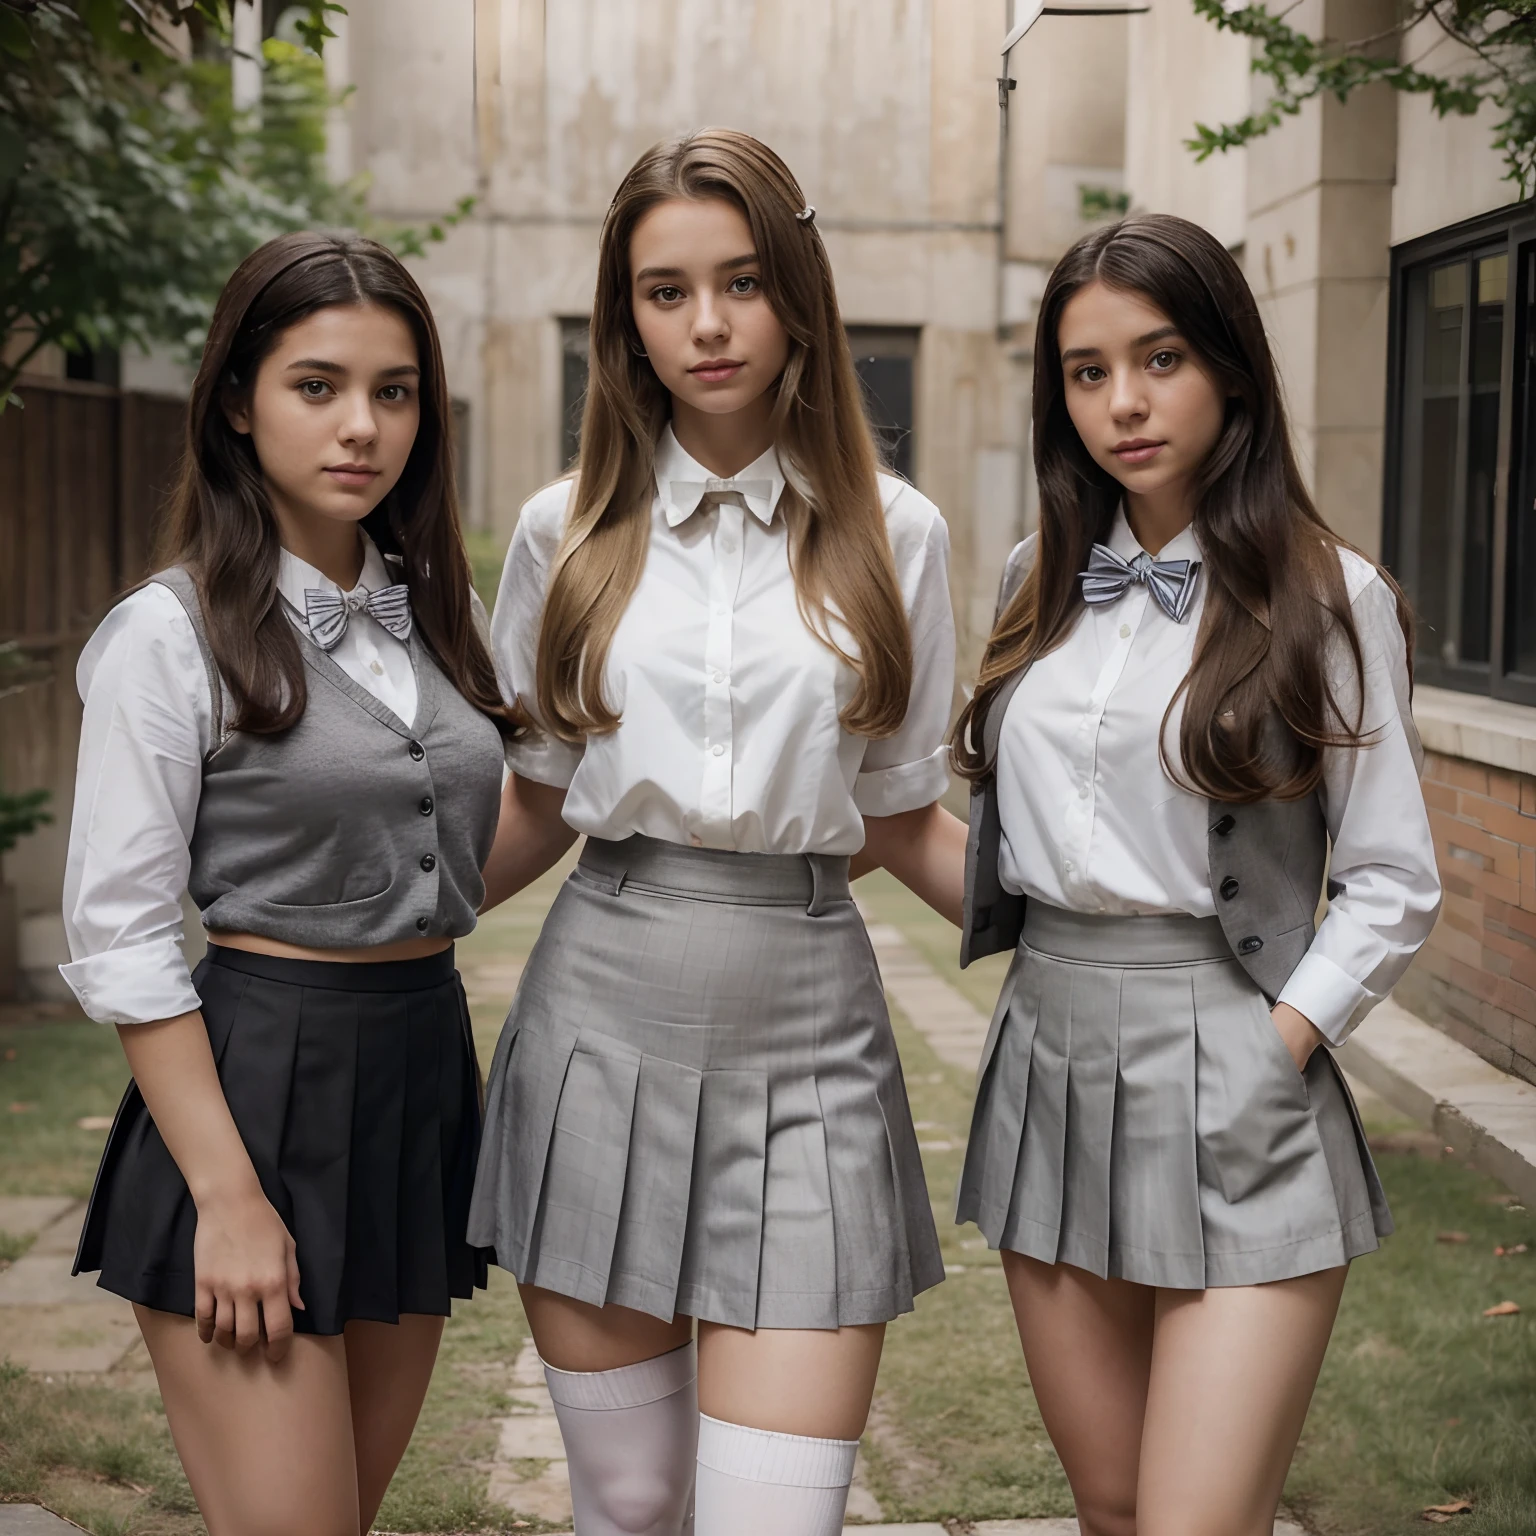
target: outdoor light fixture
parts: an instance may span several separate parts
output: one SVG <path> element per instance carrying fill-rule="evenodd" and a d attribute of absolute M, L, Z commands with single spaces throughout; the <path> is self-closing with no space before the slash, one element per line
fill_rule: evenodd
<path fill-rule="evenodd" d="M 1008 330 L 1003 318 L 1007 233 L 1008 149 L 1008 129 L 1010 94 L 1018 85 L 1009 72 L 1010 54 L 1043 16 L 1095 16 L 1143 14 L 1150 10 L 1150 4 L 1072 5 L 1050 5 L 1044 0 L 1020 0 L 1018 7 L 1008 6 L 1015 19 L 1002 44 L 1002 70 L 997 82 L 1000 114 L 998 168 L 998 186 L 997 321 L 998 334 L 1001 339 Z"/>

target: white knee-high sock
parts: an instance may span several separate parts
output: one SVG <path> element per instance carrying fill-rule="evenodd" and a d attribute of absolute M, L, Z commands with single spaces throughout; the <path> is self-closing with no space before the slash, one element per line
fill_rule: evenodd
<path fill-rule="evenodd" d="M 701 1414 L 696 1492 L 696 1536 L 840 1536 L 859 1442 L 797 1436 L 730 1424 Z"/>
<path fill-rule="evenodd" d="M 592 1373 L 565 1372 L 545 1364 L 546 1379 L 567 1454 L 577 1536 L 685 1536 L 693 1486 L 698 1427 L 695 1345 L 690 1343 L 665 1355 L 627 1367 Z"/>

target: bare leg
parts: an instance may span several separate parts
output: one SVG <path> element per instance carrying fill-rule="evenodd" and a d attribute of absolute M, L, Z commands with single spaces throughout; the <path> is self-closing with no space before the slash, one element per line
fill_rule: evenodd
<path fill-rule="evenodd" d="M 344 1340 L 354 1438 L 360 1532 L 368 1532 L 413 1432 L 429 1385 L 445 1322 L 438 1316 L 404 1315 L 397 1324 L 354 1320 L 345 1325 Z"/>
<path fill-rule="evenodd" d="M 259 1348 L 245 1355 L 199 1339 L 194 1319 L 134 1306 L 156 1372 L 172 1435 L 210 1536 L 359 1536 L 357 1477 L 345 1350 L 341 1338 L 296 1335 L 285 1359 L 273 1365 Z"/>
<path fill-rule="evenodd" d="M 1348 1271 L 1344 1266 L 1290 1280 L 1255 1286 L 1213 1288 L 1200 1292 L 1159 1291 L 1137 1506 L 1137 1536 L 1268 1536 L 1323 1359 Z"/>
<path fill-rule="evenodd" d="M 534 1286 L 519 1285 L 520 1294 L 540 1358 L 547 1364 L 568 1372 L 599 1372 L 631 1365 L 666 1354 L 691 1341 L 692 1319 L 679 1316 L 667 1323 L 646 1313 L 618 1306 L 598 1307 Z"/>
<path fill-rule="evenodd" d="M 700 1324 L 700 1408 L 709 1417 L 755 1428 L 808 1437 L 844 1440 L 859 1440 L 866 1423 L 883 1345 L 884 1324 L 828 1330 L 747 1330 L 706 1323 Z"/>
<path fill-rule="evenodd" d="M 1068 1265 L 1049 1265 L 1005 1249 L 1001 1255 L 1032 1386 L 1047 1430 L 1066 1471 L 1084 1536 L 1145 1536 L 1137 1522 L 1137 1483 L 1152 1358 L 1156 1291 L 1124 1280 L 1104 1279 Z"/>

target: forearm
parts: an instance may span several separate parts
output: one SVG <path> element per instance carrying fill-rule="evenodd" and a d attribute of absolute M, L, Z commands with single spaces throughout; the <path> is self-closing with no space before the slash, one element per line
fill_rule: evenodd
<path fill-rule="evenodd" d="M 944 918 L 959 926 L 963 909 L 965 852 L 968 827 L 937 803 L 921 809 L 889 817 L 865 818 L 866 844 L 857 859 L 865 868 L 884 867 Z"/>
<path fill-rule="evenodd" d="M 512 774 L 505 785 L 495 841 L 483 872 L 485 895 L 480 911 L 487 912 L 512 896 L 555 865 L 573 844 L 576 834 L 561 818 L 566 792 L 563 787 L 546 785 Z"/>
<path fill-rule="evenodd" d="M 225 1099 L 202 1015 L 195 1012 L 159 1022 L 119 1026 L 119 1033 L 133 1075 L 158 1132 L 186 1182 L 195 1204 L 201 1209 L 210 1201 L 261 1192 L 258 1178 Z"/>

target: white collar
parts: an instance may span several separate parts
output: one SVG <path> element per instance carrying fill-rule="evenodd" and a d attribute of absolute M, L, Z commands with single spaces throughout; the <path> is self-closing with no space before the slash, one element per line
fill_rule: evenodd
<path fill-rule="evenodd" d="M 1137 555 L 1145 552 L 1130 527 L 1123 501 L 1117 511 L 1107 542 L 1108 547 L 1129 562 Z M 1160 561 L 1185 559 L 1198 561 L 1202 558 L 1199 544 L 1192 523 L 1161 549 L 1154 558 Z"/>
<path fill-rule="evenodd" d="M 655 477 L 658 496 L 663 505 L 668 526 L 675 528 L 692 516 L 707 493 L 726 491 L 739 491 L 752 514 L 766 527 L 772 523 L 785 480 L 777 453 L 772 446 L 737 475 L 727 478 L 714 476 L 680 446 L 669 422 L 658 440 L 655 453 Z"/>
<path fill-rule="evenodd" d="M 363 544 L 364 558 L 359 581 L 348 593 L 318 569 L 286 549 L 281 549 L 277 583 L 280 594 L 301 617 L 306 613 L 305 590 L 313 589 L 345 597 L 356 595 L 365 599 L 372 592 L 397 584 L 399 580 L 366 532 L 359 528 L 358 532 Z"/>

